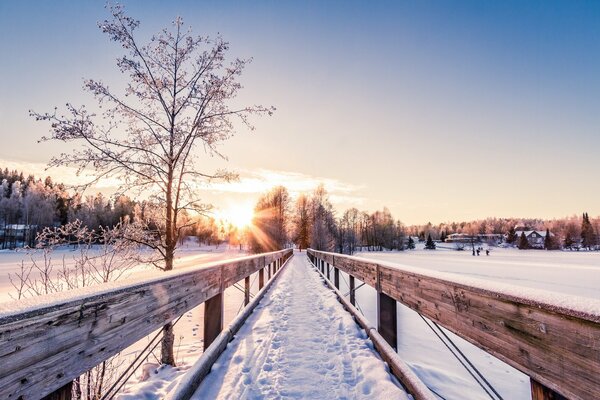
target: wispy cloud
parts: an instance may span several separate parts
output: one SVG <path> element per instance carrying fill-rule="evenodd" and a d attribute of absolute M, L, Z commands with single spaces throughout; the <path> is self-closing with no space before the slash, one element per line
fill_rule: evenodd
<path fill-rule="evenodd" d="M 245 170 L 240 172 L 240 179 L 234 182 L 228 183 L 223 182 L 208 184 L 204 187 L 214 192 L 227 193 L 237 193 L 256 194 L 265 192 L 275 186 L 281 185 L 286 187 L 292 196 L 296 196 L 301 193 L 308 193 L 315 189 L 318 185 L 323 184 L 330 195 L 331 201 L 335 203 L 342 203 L 361 204 L 364 199 L 356 194 L 365 187 L 340 181 L 336 179 L 309 175 L 297 172 L 268 170 L 269 169 L 260 169 L 256 170 Z"/>
<path fill-rule="evenodd" d="M 360 206 L 367 200 L 359 194 L 365 187 L 341 181 L 337 179 L 310 175 L 297 172 L 271 170 L 267 169 L 260 169 L 256 170 L 239 170 L 240 180 L 229 183 L 225 182 L 205 183 L 201 184 L 202 190 L 209 190 L 213 195 L 226 197 L 233 194 L 244 195 L 254 198 L 276 186 L 280 185 L 285 186 L 294 198 L 301 193 L 311 193 L 318 185 L 323 184 L 329 194 L 333 204 L 348 206 Z M 45 163 L 0 159 L 0 168 L 5 169 L 23 171 L 24 174 L 32 174 L 39 178 L 51 176 L 53 181 L 70 186 L 80 185 L 89 182 L 94 176 L 90 173 L 83 173 L 78 176 L 74 167 L 58 167 L 47 169 Z M 100 191 L 107 194 L 116 191 L 120 183 L 116 178 L 100 180 L 91 190 Z"/>

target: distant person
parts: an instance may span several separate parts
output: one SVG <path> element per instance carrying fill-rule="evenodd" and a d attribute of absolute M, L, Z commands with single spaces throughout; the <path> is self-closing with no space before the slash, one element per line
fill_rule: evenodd
<path fill-rule="evenodd" d="M 476 254 L 477 252 L 477 256 L 480 256 L 480 249 L 477 249 Z"/>
<path fill-rule="evenodd" d="M 486 256 L 489 256 L 490 252 L 490 250 L 488 249 L 486 249 Z"/>

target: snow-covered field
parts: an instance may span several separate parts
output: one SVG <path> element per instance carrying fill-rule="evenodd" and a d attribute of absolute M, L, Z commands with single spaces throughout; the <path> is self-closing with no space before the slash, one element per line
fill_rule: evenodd
<path fill-rule="evenodd" d="M 131 399 L 147 398 L 158 399 L 163 398 L 165 393 L 170 389 L 177 379 L 201 355 L 203 346 L 202 337 L 203 315 L 203 306 L 201 305 L 185 313 L 174 329 L 175 335 L 175 352 L 178 368 L 163 368 L 157 371 L 160 347 L 149 358 L 143 368 L 137 371 L 124 387 L 123 394 L 116 398 Z M 236 258 L 247 254 L 239 249 L 225 246 L 201 246 L 189 241 L 177 251 L 175 269 L 181 269 L 221 260 Z M 0 254 L 0 303 L 12 302 L 16 292 L 9 279 L 9 274 L 13 275 L 20 270 L 21 262 L 30 263 L 30 257 L 40 260 L 43 256 L 39 251 L 30 254 L 26 251 L 2 250 Z M 225 306 L 224 317 L 225 323 L 231 321 L 239 311 L 243 303 L 243 294 L 234 288 L 230 288 L 225 291 Z M 118 357 L 117 363 L 122 363 L 117 370 L 123 370 L 149 342 L 154 333 L 122 351 Z M 60 264 L 64 258 L 67 267 L 73 268 L 78 253 L 68 248 L 53 251 L 53 258 Z M 143 275 L 148 274 L 152 268 L 148 266 L 139 266 L 128 271 L 123 279 L 128 278 L 135 279 L 136 274 Z M 254 281 L 252 292 L 256 293 L 258 283 Z M 152 377 L 146 382 L 140 382 L 145 375 Z"/>
<path fill-rule="evenodd" d="M 472 256 L 470 251 L 456 251 L 449 245 L 441 245 L 449 247 L 431 251 L 420 249 L 402 252 L 363 252 L 355 255 L 413 268 L 421 268 L 432 273 L 438 272 L 454 274 L 458 277 L 478 278 L 490 282 L 515 285 L 522 288 L 524 294 L 531 288 L 596 299 L 600 299 L 600 253 L 591 252 L 529 251 L 493 248 L 490 255 Z M 446 399 L 488 399 L 487 395 L 415 313 L 399 305 L 399 354 L 430 387 Z M 160 398 L 175 384 L 178 377 L 195 361 L 202 351 L 203 308 L 201 306 L 186 313 L 176 327 L 176 356 L 180 368 L 164 368 L 157 372 L 151 356 L 145 369 L 152 379 L 140 383 L 144 371 L 138 371 L 119 399 Z M 463 351 L 505 399 L 530 399 L 529 378 L 507 365 L 459 338 L 449 333 Z M 178 254 L 176 269 L 243 255 L 237 249 L 200 247 L 189 242 Z M 0 251 L 0 302 L 11 300 L 9 294 L 14 292 L 7 275 L 19 271 L 21 261 L 29 259 L 25 252 Z M 373 289 L 363 285 L 357 292 L 358 305 L 368 318 L 374 321 L 376 313 L 376 297 Z M 260 324 L 272 339 L 279 334 L 273 329 L 291 316 L 279 308 L 274 311 L 261 310 L 266 319 Z M 233 319 L 242 305 L 244 295 L 234 288 L 229 288 L 225 293 L 225 323 Z M 246 360 L 261 349 L 260 344 L 246 348 L 246 355 L 233 366 L 232 373 L 243 373 Z M 147 344 L 149 337 L 122 352 L 122 360 L 130 360 Z M 292 286 L 286 287 L 283 280 L 276 289 L 284 301 L 294 294 Z M 332 311 L 335 321 L 325 326 L 333 336 L 337 336 L 336 324 L 346 318 Z M 74 263 L 72 251 L 65 249 L 55 253 L 56 257 L 64 257 L 67 263 Z M 302 308 L 302 302 L 314 304 L 315 299 L 299 299 L 289 304 L 292 313 L 295 306 Z M 242 329 L 251 330 L 243 341 L 248 347 L 257 335 L 249 325 Z M 249 385 L 241 386 L 232 385 L 228 390 L 257 388 L 261 383 L 257 379 Z M 305 331 L 301 325 L 288 325 L 288 334 L 295 332 L 300 335 Z M 289 275 L 310 286 L 310 282 L 296 273 Z M 342 275 L 342 292 L 347 291 L 347 276 Z M 257 369 L 255 379 L 262 373 L 269 379 L 277 378 Z M 141 273 L 147 267 L 139 267 L 130 274 Z M 263 346 L 272 345 L 274 341 L 265 339 Z M 254 278 L 252 292 L 257 290 Z M 290 363 L 291 358 L 278 361 Z M 295 258 L 306 257 L 297 253 Z M 319 361 L 315 357 L 315 369 Z M 212 379 L 227 379 L 223 376 Z"/>
<path fill-rule="evenodd" d="M 214 365 L 210 374 L 199 387 L 193 399 L 273 399 L 280 398 L 333 399 L 407 399 L 406 395 L 386 369 L 384 362 L 379 358 L 366 334 L 354 321 L 337 300 L 334 293 L 326 288 L 318 275 L 310 266 L 305 254 L 297 253 L 282 272 L 277 283 L 260 303 L 225 351 Z"/>
<path fill-rule="evenodd" d="M 449 247 L 430 251 L 420 249 L 402 252 L 363 252 L 356 255 L 361 257 L 384 261 L 400 265 L 482 279 L 491 282 L 507 283 L 522 287 L 525 294 L 529 288 L 541 289 L 572 295 L 600 299 L 600 253 L 593 252 L 527 251 L 493 248 L 490 255 L 472 256 L 471 251 L 456 251 L 448 245 L 441 244 Z M 485 399 L 489 398 L 420 318 L 416 313 L 399 305 L 398 316 L 399 354 L 429 386 L 446 399 Z M 505 399 L 530 399 L 529 378 L 523 374 L 465 341 L 448 332 L 455 342 Z M 366 317 L 374 321 L 376 314 L 375 291 L 365 285 L 357 293 L 358 302 Z"/>

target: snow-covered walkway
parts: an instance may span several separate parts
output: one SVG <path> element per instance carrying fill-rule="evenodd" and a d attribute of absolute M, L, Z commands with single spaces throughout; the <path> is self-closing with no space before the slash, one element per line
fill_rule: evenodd
<path fill-rule="evenodd" d="M 334 294 L 326 288 L 318 274 L 313 270 L 304 253 L 296 252 L 272 289 L 266 295 L 215 365 L 196 392 L 193 399 L 258 399 L 281 398 L 338 399 L 407 399 L 406 395 L 387 371 L 386 366 L 373 349 L 371 342 L 337 301 Z"/>

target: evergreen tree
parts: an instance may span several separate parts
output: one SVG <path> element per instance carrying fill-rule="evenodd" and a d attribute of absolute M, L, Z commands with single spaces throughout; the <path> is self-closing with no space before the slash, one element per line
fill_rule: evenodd
<path fill-rule="evenodd" d="M 415 249 L 415 243 L 413 238 L 411 237 L 413 236 L 409 236 L 407 245 L 407 249 L 411 250 Z"/>
<path fill-rule="evenodd" d="M 522 232 L 519 241 L 518 248 L 522 250 L 531 248 L 530 247 L 530 245 L 524 232 Z"/>
<path fill-rule="evenodd" d="M 581 243 L 583 248 L 584 247 L 590 250 L 595 243 L 595 234 L 587 213 L 584 213 L 583 216 L 581 230 Z"/>
<path fill-rule="evenodd" d="M 557 247 L 553 237 L 552 237 L 550 232 L 548 228 L 547 228 L 545 237 L 544 242 L 544 248 L 547 250 L 555 250 Z"/>
<path fill-rule="evenodd" d="M 568 232 L 567 231 L 563 244 L 564 248 L 572 249 L 574 242 L 570 233 Z"/>
<path fill-rule="evenodd" d="M 446 231 L 442 231 L 440 236 L 440 240 L 441 242 L 445 242 L 447 237 Z"/>
<path fill-rule="evenodd" d="M 431 234 L 428 234 L 427 240 L 425 245 L 425 249 L 430 250 L 434 250 L 436 249 L 436 245 L 434 241 L 432 239 Z"/>
<path fill-rule="evenodd" d="M 517 239 L 516 231 L 514 227 L 511 227 L 508 232 L 506 242 L 510 244 L 514 244 Z"/>

